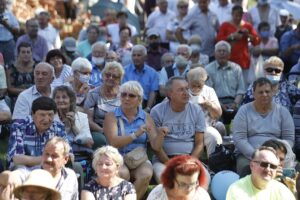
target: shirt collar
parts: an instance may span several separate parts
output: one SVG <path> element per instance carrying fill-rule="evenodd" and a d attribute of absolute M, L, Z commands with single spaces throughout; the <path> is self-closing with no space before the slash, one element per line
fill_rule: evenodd
<path fill-rule="evenodd" d="M 217 69 L 228 69 L 232 67 L 229 65 L 229 61 L 228 61 L 226 66 L 221 66 L 217 60 L 216 63 Z"/>
<path fill-rule="evenodd" d="M 138 112 L 134 120 L 138 119 L 142 119 L 144 120 L 146 116 L 144 113 L 144 112 L 141 107 L 138 107 Z M 122 110 L 121 107 L 119 107 L 116 109 L 115 116 L 118 117 L 122 117 L 122 118 L 127 120 L 127 119 Z"/>

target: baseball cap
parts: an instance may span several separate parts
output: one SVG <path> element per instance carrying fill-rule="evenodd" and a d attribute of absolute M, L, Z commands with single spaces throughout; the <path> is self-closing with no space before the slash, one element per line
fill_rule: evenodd
<path fill-rule="evenodd" d="M 63 42 L 62 46 L 64 46 L 66 50 L 72 52 L 76 51 L 76 40 L 72 37 L 66 37 Z"/>
<path fill-rule="evenodd" d="M 288 13 L 290 12 L 285 9 L 280 9 L 279 14 L 280 16 L 284 16 L 288 17 L 290 13 Z"/>
<path fill-rule="evenodd" d="M 147 31 L 147 37 L 154 36 L 160 37 L 160 35 L 158 31 L 157 30 L 157 29 L 152 28 L 148 30 Z"/>

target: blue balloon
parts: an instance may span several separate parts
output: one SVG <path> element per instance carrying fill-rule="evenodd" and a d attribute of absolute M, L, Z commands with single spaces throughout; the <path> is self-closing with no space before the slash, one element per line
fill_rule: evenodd
<path fill-rule="evenodd" d="M 211 182 L 211 192 L 213 196 L 216 200 L 226 200 L 226 194 L 228 189 L 231 184 L 238 180 L 239 180 L 239 175 L 236 173 L 228 170 L 224 170 L 217 173 L 213 178 Z"/>

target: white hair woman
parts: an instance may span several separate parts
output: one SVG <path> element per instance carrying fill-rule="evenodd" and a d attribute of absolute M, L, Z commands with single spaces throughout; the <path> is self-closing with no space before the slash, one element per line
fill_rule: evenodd
<path fill-rule="evenodd" d="M 117 149 L 111 146 L 105 146 L 96 150 L 94 154 L 94 158 L 92 164 L 97 176 L 97 178 L 90 181 L 85 185 L 81 193 L 81 200 L 89 200 L 112 199 L 136 200 L 136 192 L 133 185 L 129 182 L 119 177 L 118 175 L 120 167 L 122 167 L 123 163 L 123 158 L 120 154 Z"/>
<path fill-rule="evenodd" d="M 92 66 L 90 62 L 85 58 L 79 57 L 73 61 L 71 65 L 73 72 L 73 74 L 72 87 L 76 95 L 76 102 L 77 106 L 82 107 L 85 100 L 87 94 L 90 89 L 89 85 L 88 84 L 89 82 L 92 69 Z"/>
<path fill-rule="evenodd" d="M 123 78 L 124 72 L 123 68 L 121 64 L 115 61 L 107 63 L 102 71 L 102 78 L 103 82 L 101 86 L 95 88 L 88 93 L 84 106 L 85 111 L 88 115 L 90 128 L 92 132 L 92 134 L 94 141 L 94 148 L 100 147 L 106 144 L 106 139 L 103 133 L 103 123 L 106 112 L 111 112 L 120 105 L 119 89 L 122 78 Z"/>
<path fill-rule="evenodd" d="M 201 67 L 196 68 L 192 69 L 188 72 L 187 77 L 188 82 L 189 86 L 190 101 L 195 104 L 200 105 L 205 114 L 206 128 L 204 135 L 204 143 L 207 149 L 208 156 L 215 151 L 216 144 L 222 144 L 222 138 L 219 132 L 214 126 L 218 123 L 217 127 L 223 125 L 225 131 L 224 125 L 221 122 L 217 122 L 217 119 L 221 117 L 222 111 L 218 98 L 213 88 L 205 85 L 205 81 L 207 80 L 207 73 L 205 69 Z"/>
<path fill-rule="evenodd" d="M 104 132 L 109 144 L 119 149 L 120 153 L 124 156 L 129 152 L 138 147 L 141 147 L 147 150 L 147 142 L 149 139 L 152 149 L 158 151 L 162 146 L 162 134 L 157 134 L 155 125 L 149 114 L 144 111 L 141 107 L 143 99 L 143 87 L 136 81 L 129 81 L 120 86 L 121 98 L 121 106 L 117 108 L 112 112 L 108 113 L 105 117 L 104 126 Z M 120 172 L 120 176 L 133 181 L 137 192 L 137 198 L 140 199 L 144 196 L 150 181 L 153 173 L 153 169 L 150 161 L 146 161 L 133 169 L 129 170 L 128 166 L 124 165 Z"/>

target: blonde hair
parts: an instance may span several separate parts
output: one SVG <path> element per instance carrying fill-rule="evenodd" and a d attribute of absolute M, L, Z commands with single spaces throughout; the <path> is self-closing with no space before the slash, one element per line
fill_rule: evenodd
<path fill-rule="evenodd" d="M 131 92 L 137 95 L 138 95 L 140 102 L 140 104 L 142 104 L 144 91 L 143 90 L 143 89 L 139 82 L 135 81 L 128 81 L 121 85 L 120 89 L 120 93 L 125 92 Z"/>
<path fill-rule="evenodd" d="M 271 57 L 267 59 L 264 63 L 264 67 L 268 66 L 266 65 L 271 65 L 279 67 L 283 69 L 284 69 L 284 64 L 283 62 L 279 57 L 275 56 L 271 56 Z"/>
<path fill-rule="evenodd" d="M 118 167 L 122 166 L 124 162 L 123 159 L 122 155 L 120 154 L 116 148 L 108 145 L 100 148 L 99 148 L 94 152 L 93 157 L 92 165 L 94 170 L 96 170 L 97 164 L 101 157 L 102 156 L 104 155 L 110 158 L 115 162 Z"/>
<path fill-rule="evenodd" d="M 119 62 L 113 61 L 111 62 L 107 62 L 103 70 L 102 71 L 102 76 L 106 75 L 104 74 L 107 73 L 109 70 L 113 69 L 117 69 L 117 70 L 120 75 L 120 79 L 121 81 L 123 77 L 125 72 L 124 71 L 124 70 L 122 66 Z"/>

